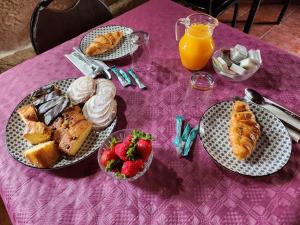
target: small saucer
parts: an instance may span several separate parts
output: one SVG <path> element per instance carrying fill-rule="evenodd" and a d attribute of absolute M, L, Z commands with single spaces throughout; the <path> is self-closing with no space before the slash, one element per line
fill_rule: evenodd
<path fill-rule="evenodd" d="M 192 88 L 195 89 L 203 91 L 211 90 L 214 86 L 214 79 L 212 75 L 206 72 L 204 72 L 198 71 L 200 72 L 196 72 L 192 73 L 190 80 Z"/>

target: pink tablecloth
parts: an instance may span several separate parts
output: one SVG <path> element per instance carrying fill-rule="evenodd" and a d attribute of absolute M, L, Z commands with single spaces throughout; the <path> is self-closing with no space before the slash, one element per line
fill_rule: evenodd
<path fill-rule="evenodd" d="M 20 100 L 37 87 L 55 80 L 80 76 L 78 71 L 63 55 L 70 52 L 73 46 L 78 45 L 81 37 L 75 38 L 0 75 L 0 130 L 1 134 L 0 145 L 0 194 L 4 201 L 13 224 L 35 224 L 39 225 L 68 224 L 263 224 L 300 224 L 300 168 L 300 145 L 294 145 L 291 158 L 286 166 L 280 171 L 273 175 L 259 178 L 247 177 L 229 172 L 217 166 L 204 150 L 198 137 L 194 147 L 192 160 L 178 159 L 171 142 L 175 134 L 175 115 L 182 114 L 195 125 L 203 113 L 210 105 L 237 95 L 243 95 L 244 88 L 251 87 L 300 113 L 300 59 L 261 41 L 222 24 L 215 30 L 216 47 L 231 46 L 239 42 L 250 48 L 261 48 L 264 65 L 251 79 L 241 83 L 233 83 L 218 79 L 215 88 L 210 92 L 191 91 L 189 84 L 189 74 L 180 64 L 174 33 L 174 26 L 176 19 L 192 13 L 192 11 L 168 0 L 152 0 L 147 3 L 107 23 L 118 24 L 149 32 L 155 68 L 151 74 L 143 74 L 142 78 L 149 88 L 146 92 L 134 88 L 122 89 L 115 78 L 114 82 L 118 89 L 119 128 L 136 127 L 153 133 L 157 138 L 155 145 L 155 158 L 149 171 L 140 179 L 135 182 L 129 183 L 114 181 L 99 170 L 95 156 L 75 166 L 62 170 L 50 172 L 34 170 L 16 162 L 8 153 L 5 144 L 5 126 L 11 112 Z M 209 64 L 206 70 L 213 72 Z"/>

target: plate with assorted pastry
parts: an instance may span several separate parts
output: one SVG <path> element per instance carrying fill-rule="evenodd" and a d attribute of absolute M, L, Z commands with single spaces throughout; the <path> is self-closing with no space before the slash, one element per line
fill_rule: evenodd
<path fill-rule="evenodd" d="M 133 31 L 132 29 L 127 27 L 116 25 L 112 25 L 110 26 L 104 26 L 93 30 L 83 37 L 80 43 L 80 49 L 85 55 L 99 60 L 106 61 L 118 59 L 130 54 L 131 49 L 129 36 Z"/>
<path fill-rule="evenodd" d="M 287 130 L 280 120 L 267 110 L 255 104 L 241 100 L 231 100 L 218 103 L 209 108 L 202 117 L 200 123 L 200 136 L 203 146 L 212 158 L 220 165 L 230 170 L 244 175 L 255 176 L 262 176 L 274 173 L 281 169 L 289 160 L 291 153 L 291 140 Z"/>
<path fill-rule="evenodd" d="M 113 131 L 117 121 L 117 103 L 115 99 L 116 89 L 112 81 L 104 79 L 94 79 L 86 76 L 73 79 L 74 78 L 57 81 L 42 87 L 25 97 L 17 106 L 14 110 L 9 119 L 6 128 L 6 143 L 9 153 L 18 161 L 28 166 L 43 169 L 57 169 L 72 165 L 86 158 L 98 150 L 99 147 Z"/>

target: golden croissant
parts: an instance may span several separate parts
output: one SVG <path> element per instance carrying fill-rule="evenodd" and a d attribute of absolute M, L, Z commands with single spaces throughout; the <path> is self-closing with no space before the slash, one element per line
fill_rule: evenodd
<path fill-rule="evenodd" d="M 98 35 L 88 47 L 86 48 L 85 53 L 85 54 L 89 56 L 93 56 L 104 53 L 105 52 L 116 47 L 124 35 L 122 31 L 117 31 L 113 32 L 107 33 L 103 35 Z"/>
<path fill-rule="evenodd" d="M 257 142 L 260 136 L 260 125 L 256 121 L 254 113 L 252 112 L 247 104 L 241 101 L 236 101 L 233 106 L 230 123 L 229 134 L 231 144 L 233 153 L 236 158 L 240 160 L 243 160 L 250 156 L 256 147 Z"/>

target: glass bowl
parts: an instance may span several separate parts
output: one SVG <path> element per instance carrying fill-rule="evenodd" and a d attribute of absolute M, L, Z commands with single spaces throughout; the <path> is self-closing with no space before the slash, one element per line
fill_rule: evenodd
<path fill-rule="evenodd" d="M 213 67 L 216 73 L 220 76 L 228 80 L 234 81 L 236 82 L 243 81 L 248 79 L 252 76 L 257 72 L 261 65 L 262 64 L 259 64 L 254 67 L 250 69 L 247 69 L 245 73 L 242 75 L 235 75 L 229 74 L 219 70 L 217 66 L 215 64 L 213 60 L 212 61 Z M 216 58 L 217 58 L 221 56 L 222 55 L 222 51 L 227 50 L 227 51 L 230 49 L 222 48 L 214 52 L 213 56 L 211 57 Z"/>
<path fill-rule="evenodd" d="M 100 147 L 98 153 L 97 158 L 99 166 L 104 173 L 109 176 L 115 179 L 117 179 L 121 181 L 133 181 L 139 178 L 145 174 L 149 168 L 152 162 L 153 158 L 153 146 L 152 149 L 151 153 L 149 156 L 147 162 L 144 163 L 144 169 L 136 174 L 135 176 L 127 178 L 123 178 L 115 175 L 115 173 L 110 171 L 106 171 L 104 166 L 100 163 L 100 159 L 103 152 L 105 148 L 109 148 L 111 139 L 114 137 L 119 141 L 123 141 L 132 131 L 134 129 L 123 129 L 114 132 L 108 137 L 105 140 Z"/>

